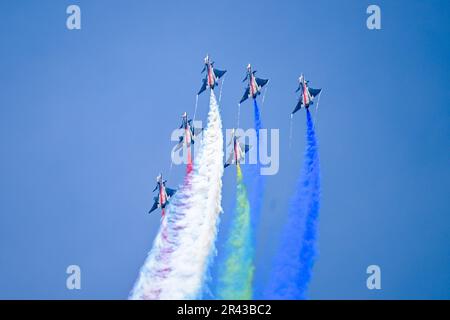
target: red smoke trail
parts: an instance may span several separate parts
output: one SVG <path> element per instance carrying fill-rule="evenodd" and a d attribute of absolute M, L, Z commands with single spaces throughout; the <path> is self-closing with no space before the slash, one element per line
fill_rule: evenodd
<path fill-rule="evenodd" d="M 188 147 L 187 150 L 187 161 L 186 174 L 186 178 L 192 172 L 193 166 L 192 162 L 191 147 Z"/>
<path fill-rule="evenodd" d="M 162 215 L 161 219 L 162 221 L 161 240 L 162 242 L 161 249 L 155 258 L 161 263 L 159 268 L 155 268 L 154 272 L 154 276 L 161 280 L 166 279 L 170 274 L 173 268 L 166 267 L 174 250 L 173 249 L 177 235 L 171 234 L 171 230 L 177 232 L 184 228 L 182 226 L 174 227 L 170 228 L 166 220 L 170 215 L 170 209 L 168 212 L 168 216 L 166 216 L 166 208 L 162 208 Z M 183 183 L 182 188 L 189 188 L 191 181 L 191 174 L 193 167 L 190 147 L 187 152 L 187 159 L 186 174 Z M 161 289 L 150 290 L 149 294 L 142 295 L 142 299 L 147 300 L 160 300 Z"/>
<path fill-rule="evenodd" d="M 167 211 L 149 254 L 140 270 L 138 278 L 130 295 L 129 299 L 194 299 L 200 297 L 205 280 L 205 274 L 211 259 L 212 254 L 215 250 L 215 243 L 221 208 L 221 195 L 223 168 L 223 145 L 222 124 L 219 109 L 213 91 L 211 91 L 208 121 L 199 152 L 195 160 L 195 169 L 186 168 L 187 172 L 191 170 L 186 176 L 182 184 L 166 208 Z"/>

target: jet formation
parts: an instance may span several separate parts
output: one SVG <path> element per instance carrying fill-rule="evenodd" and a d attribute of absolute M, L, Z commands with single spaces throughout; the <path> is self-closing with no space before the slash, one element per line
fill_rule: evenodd
<path fill-rule="evenodd" d="M 248 63 L 246 76 L 242 82 L 247 82 L 247 86 L 243 95 L 239 103 L 240 104 L 250 98 L 255 99 L 261 94 L 262 89 L 270 80 L 256 77 L 256 70 L 252 70 L 252 65 Z M 305 80 L 303 73 L 299 78 L 299 85 L 296 92 L 300 92 L 297 104 L 291 113 L 291 117 L 299 110 L 303 107 L 307 110 L 314 102 L 314 98 L 320 94 L 323 89 L 316 89 L 309 87 L 309 81 Z M 210 58 L 208 54 L 204 60 L 204 66 L 201 72 L 206 74 L 201 87 L 197 94 L 198 96 L 208 88 L 212 90 L 217 86 L 219 81 L 227 71 L 214 68 L 214 63 Z M 192 119 L 188 119 L 188 115 L 185 111 L 182 116 L 182 121 L 179 129 L 184 129 L 183 135 L 180 135 L 178 143 L 174 150 L 177 151 L 185 145 L 188 148 L 195 143 L 197 136 L 202 132 L 203 128 L 195 128 Z M 165 208 L 168 204 L 170 199 L 176 192 L 176 190 L 166 187 L 167 180 L 163 180 L 162 173 L 156 177 L 157 183 L 153 191 L 158 190 L 158 195 L 154 197 L 154 203 L 149 212 L 150 213 L 159 208 L 162 210 L 162 217 L 165 213 Z M 233 144 L 233 147 L 224 166 L 226 168 L 232 164 L 239 165 L 244 159 L 246 154 L 252 146 L 239 142 L 240 137 L 236 135 L 236 129 L 232 130 L 232 140 L 229 145 Z"/>

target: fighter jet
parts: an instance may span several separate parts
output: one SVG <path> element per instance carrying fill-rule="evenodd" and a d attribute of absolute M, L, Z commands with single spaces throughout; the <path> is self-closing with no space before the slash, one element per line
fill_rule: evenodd
<path fill-rule="evenodd" d="M 309 87 L 309 81 L 306 81 L 303 75 L 303 73 L 299 78 L 299 86 L 296 91 L 296 93 L 300 91 L 300 95 L 299 100 L 295 108 L 292 112 L 291 115 L 292 115 L 298 111 L 303 105 L 307 110 L 311 104 L 312 106 L 313 104 L 313 99 L 320 93 L 322 89 L 314 89 Z"/>
<path fill-rule="evenodd" d="M 152 207 L 149 212 L 150 213 L 157 209 L 157 208 L 161 208 L 162 209 L 162 213 L 163 217 L 165 213 L 164 209 L 168 203 L 168 200 L 175 194 L 176 190 L 172 189 L 166 187 L 166 184 L 167 180 L 163 180 L 162 174 L 159 174 L 156 179 L 157 183 L 155 188 L 154 188 L 153 192 L 157 190 L 158 190 L 158 195 L 154 197 L 154 201 L 155 201 Z"/>
<path fill-rule="evenodd" d="M 179 128 L 180 129 L 184 129 L 184 133 L 179 138 L 179 142 L 175 148 L 174 151 L 176 151 L 182 148 L 184 143 L 186 144 L 186 148 L 192 146 L 190 145 L 195 143 L 195 140 L 198 135 L 203 131 L 203 128 L 195 128 L 193 125 L 193 121 L 192 119 L 188 119 L 187 114 L 185 111 L 182 116 L 182 122 Z"/>
<path fill-rule="evenodd" d="M 229 157 L 224 166 L 224 168 L 227 168 L 230 164 L 234 164 L 239 165 L 241 161 L 245 159 L 245 153 L 247 153 L 251 147 L 251 146 L 244 144 L 242 144 L 238 141 L 240 137 L 235 135 L 235 129 L 233 129 L 232 134 L 232 140 L 229 144 L 233 143 L 233 148 L 230 153 Z"/>
<path fill-rule="evenodd" d="M 244 94 L 242 98 L 239 103 L 241 103 L 251 97 L 251 98 L 255 99 L 261 93 L 261 89 L 267 84 L 269 80 L 267 79 L 261 79 L 256 77 L 255 74 L 258 71 L 252 71 L 251 65 L 249 64 L 248 63 L 247 70 L 247 74 L 243 81 L 244 82 L 248 80 L 248 85 Z"/>
<path fill-rule="evenodd" d="M 202 86 L 199 91 L 197 95 L 199 95 L 209 87 L 209 88 L 214 89 L 214 88 L 217 84 L 219 79 L 226 73 L 226 69 L 225 71 L 219 70 L 214 68 L 214 64 L 215 63 L 210 60 L 209 55 L 207 55 L 204 60 L 204 67 L 201 73 L 204 73 L 206 70 L 206 75 L 204 79 L 203 80 Z"/>

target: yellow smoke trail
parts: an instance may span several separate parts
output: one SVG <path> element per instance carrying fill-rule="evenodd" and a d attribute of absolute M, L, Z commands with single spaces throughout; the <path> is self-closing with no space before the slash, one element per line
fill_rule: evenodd
<path fill-rule="evenodd" d="M 237 164 L 237 186 L 235 215 L 232 222 L 230 235 L 226 243 L 226 260 L 220 271 L 217 291 L 219 299 L 227 299 L 248 300 L 253 298 L 252 286 L 254 270 L 253 259 L 253 248 L 251 238 L 250 207 L 245 186 L 243 182 L 243 176 L 239 164 Z"/>

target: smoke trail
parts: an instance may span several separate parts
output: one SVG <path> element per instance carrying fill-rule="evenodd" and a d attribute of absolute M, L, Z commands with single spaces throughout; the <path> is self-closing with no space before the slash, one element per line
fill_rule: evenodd
<path fill-rule="evenodd" d="M 194 110 L 193 121 L 197 120 L 196 119 L 196 116 L 198 104 L 198 100 L 199 96 L 197 93 L 196 98 L 195 106 Z"/>
<path fill-rule="evenodd" d="M 224 76 L 220 84 L 219 99 L 219 104 L 220 104 L 222 96 L 222 92 L 224 83 L 225 82 L 225 78 Z"/>
<path fill-rule="evenodd" d="M 290 115 L 289 133 L 289 150 L 291 149 L 292 145 L 293 129 L 293 114 Z"/>
<path fill-rule="evenodd" d="M 249 170 L 251 182 L 251 193 L 250 197 L 251 211 L 252 220 L 255 226 L 258 221 L 259 221 L 264 193 L 265 181 L 265 177 L 261 174 L 260 151 L 260 131 L 262 127 L 261 115 L 259 109 L 258 105 L 255 98 L 254 103 L 254 121 L 257 139 L 257 143 L 256 147 L 257 153 L 257 161 L 256 165 L 251 166 Z"/>
<path fill-rule="evenodd" d="M 166 217 L 163 221 L 151 251 L 142 268 L 138 279 L 130 295 L 130 299 L 193 299 L 200 298 L 208 263 L 212 254 L 215 250 L 214 244 L 217 232 L 218 217 L 221 210 L 221 193 L 223 169 L 223 146 L 222 125 L 218 106 L 213 91 L 211 91 L 207 128 L 204 132 L 198 156 L 196 157 L 193 170 L 187 174 L 183 183 L 168 205 Z"/>
<path fill-rule="evenodd" d="M 190 174 L 193 169 L 192 157 L 191 153 L 191 149 L 192 148 L 188 147 L 187 152 L 187 162 L 186 173 L 187 175 Z"/>
<path fill-rule="evenodd" d="M 251 224 L 252 230 L 257 230 L 260 219 L 265 186 L 265 176 L 261 175 L 260 148 L 260 131 L 262 127 L 262 123 L 260 110 L 256 100 L 253 100 L 254 118 L 254 126 L 256 133 L 257 141 L 256 146 L 252 146 L 252 148 L 256 148 L 257 156 L 257 163 L 245 167 L 245 180 L 246 184 L 249 188 L 248 196 L 250 204 Z M 254 298 L 258 299 L 261 292 L 261 288 L 259 288 L 260 283 L 254 283 Z M 251 246 L 254 247 L 256 233 L 252 232 Z M 259 277 L 256 273 L 254 277 Z"/>
<path fill-rule="evenodd" d="M 309 110 L 307 110 L 307 146 L 305 154 L 304 165 L 296 190 L 290 204 L 287 221 L 282 236 L 280 249 L 275 259 L 274 270 L 268 289 L 266 292 L 266 298 L 273 299 L 305 299 L 309 283 L 316 254 L 317 227 L 320 202 L 320 177 L 318 149 L 313 124 Z"/>
<path fill-rule="evenodd" d="M 229 236 L 227 240 L 225 249 L 226 259 L 224 263 L 220 268 L 217 289 L 217 295 L 218 299 L 231 299 L 248 300 L 252 299 L 252 283 L 254 270 L 253 257 L 254 252 L 251 237 L 250 208 L 241 170 L 239 164 L 237 164 L 237 182 L 235 215 L 233 219 Z"/>
<path fill-rule="evenodd" d="M 257 134 L 258 142 L 258 160 L 259 158 L 259 130 L 261 129 L 262 125 L 260 113 L 258 105 L 256 99 L 254 99 L 254 115 L 255 129 Z"/>

